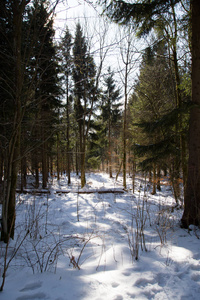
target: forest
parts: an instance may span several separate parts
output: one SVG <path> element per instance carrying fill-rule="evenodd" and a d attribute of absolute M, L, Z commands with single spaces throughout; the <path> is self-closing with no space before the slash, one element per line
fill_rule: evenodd
<path fill-rule="evenodd" d="M 197 30 L 200 26 L 200 4 L 198 0 L 138 1 L 109 0 L 83 1 L 98 11 L 98 18 L 103 20 L 99 29 L 95 28 L 95 35 L 90 34 L 94 25 L 87 25 L 89 19 L 74 21 L 74 28 L 69 27 L 67 18 L 60 37 L 56 38 L 56 9 L 61 2 L 65 10 L 70 9 L 68 2 L 56 0 L 1 0 L 0 5 L 0 170 L 1 242 L 8 246 L 11 239 L 15 238 L 16 209 L 19 195 L 27 193 L 47 195 L 52 187 L 52 183 L 56 181 L 57 185 L 65 178 L 65 188 L 70 192 L 76 175 L 80 182 L 79 188 L 86 192 L 91 183 L 87 181 L 87 174 L 106 174 L 111 182 L 121 179 L 120 191 L 113 189 L 113 182 L 106 192 L 127 192 L 134 196 L 138 191 L 138 177 L 148 183 L 149 193 L 153 196 L 162 191 L 162 182 L 168 182 L 172 192 L 173 204 L 171 208 L 182 211 L 179 221 L 182 228 L 200 224 L 200 156 L 200 136 L 199 99 L 200 85 L 199 81 L 200 59 L 200 34 Z M 118 49 L 120 64 L 113 63 L 111 49 Z M 115 24 L 115 41 L 109 37 L 108 27 Z M 71 263 L 78 267 L 71 256 Z M 2 274 L 6 275 L 7 267 Z"/>

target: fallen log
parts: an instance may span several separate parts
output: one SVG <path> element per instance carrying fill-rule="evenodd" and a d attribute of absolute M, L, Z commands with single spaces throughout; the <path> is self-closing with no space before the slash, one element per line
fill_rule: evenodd
<path fill-rule="evenodd" d="M 35 189 L 37 190 L 33 189 L 26 189 L 20 190 L 22 189 L 16 189 L 17 194 L 18 193 L 29 194 L 34 194 L 38 195 L 43 194 L 50 194 L 50 191 L 46 189 Z"/>
<path fill-rule="evenodd" d="M 99 194 L 112 193 L 118 194 L 126 192 L 123 189 L 119 188 L 111 188 L 109 189 L 88 189 L 72 190 L 56 190 L 56 193 L 61 194 L 73 193 L 84 194 L 99 193 Z"/>
<path fill-rule="evenodd" d="M 85 189 L 73 190 L 75 189 L 69 190 L 63 190 L 65 189 L 57 190 L 54 192 L 57 194 L 66 194 L 71 193 L 86 194 L 90 194 L 94 193 L 103 194 L 109 193 L 120 194 L 126 192 L 121 188 L 112 188 L 108 189 L 105 188 L 101 189 Z M 17 194 L 18 193 L 29 194 L 37 195 L 46 194 L 50 194 L 50 191 L 45 189 L 38 190 L 32 189 L 23 189 L 23 191 L 20 190 L 22 189 L 16 189 Z"/>

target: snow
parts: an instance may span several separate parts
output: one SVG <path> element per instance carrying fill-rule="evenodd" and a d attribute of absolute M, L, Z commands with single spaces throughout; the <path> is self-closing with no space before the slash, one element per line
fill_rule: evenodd
<path fill-rule="evenodd" d="M 84 192 L 90 191 L 94 193 L 77 193 L 80 189 L 80 179 L 73 173 L 72 178 L 72 184 L 68 186 L 66 177 L 62 176 L 59 182 L 52 180 L 49 194 L 17 194 L 17 211 L 15 239 L 9 243 L 7 262 L 12 258 L 8 266 L 4 290 L 0 294 L 0 300 L 29 300 L 33 299 L 64 300 L 91 300 L 166 299 L 200 299 L 200 230 L 193 226 L 190 231 L 181 229 L 179 224 L 182 213 L 181 209 L 171 209 L 175 204 L 170 187 L 166 183 L 162 185 L 162 190 L 151 196 L 151 190 L 142 177 L 136 177 L 136 186 L 134 196 L 131 190 L 131 178 L 128 178 L 127 191 L 122 192 L 122 179 L 119 175 L 118 181 L 104 173 L 88 174 L 86 186 Z M 4 260 L 5 244 L 0 243 L 0 274 L 2 277 Z M 98 191 L 108 189 L 119 189 L 120 193 L 98 193 Z M 55 193 L 59 190 L 66 191 L 68 193 Z"/>

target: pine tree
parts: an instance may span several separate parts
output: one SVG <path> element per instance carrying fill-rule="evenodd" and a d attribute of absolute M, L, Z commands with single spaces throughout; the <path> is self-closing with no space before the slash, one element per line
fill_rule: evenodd
<path fill-rule="evenodd" d="M 4 171 L 3 203 L 2 220 L 2 230 L 1 239 L 8 244 L 9 238 L 14 238 L 15 212 L 15 194 L 20 157 L 20 140 L 22 119 L 26 109 L 24 90 L 24 74 L 26 65 L 22 55 L 22 38 L 23 18 L 26 8 L 30 1 L 28 0 L 23 0 L 21 1 L 1 1 L 0 24 L 0 28 L 3 38 L 0 39 L 0 48 L 1 63 L 0 67 L 1 76 L 0 83 L 2 90 L 0 91 L 1 95 L 4 94 L 4 101 L 1 114 L 3 118 L 3 132 L 4 136 L 1 136 L 2 144 L 5 148 L 3 149 Z M 6 118 L 9 117 L 9 122 L 7 123 Z M 5 70 L 5 66 L 7 67 L 7 71 Z M 9 114 L 6 116 L 6 111 Z M 7 66 L 3 63 L 7 63 Z"/>
<path fill-rule="evenodd" d="M 71 49 L 73 44 L 72 43 L 72 37 L 70 33 L 68 28 L 66 26 L 65 34 L 62 40 L 61 47 L 62 54 L 64 62 L 63 67 L 64 76 L 65 84 L 66 104 L 66 120 L 67 126 L 66 133 L 67 145 L 66 149 L 67 155 L 67 164 L 68 184 L 72 183 L 71 182 L 70 175 L 70 168 L 71 170 L 70 161 L 70 134 L 69 136 L 70 130 L 70 116 L 69 118 L 70 113 L 70 109 L 71 105 L 70 100 L 70 77 L 72 74 L 72 62 Z"/>
<path fill-rule="evenodd" d="M 34 89 L 34 93 L 33 108 L 35 112 L 35 137 L 39 144 L 39 148 L 34 149 L 34 155 L 33 160 L 35 165 L 35 169 L 38 169 L 38 164 L 40 160 L 42 163 L 42 170 L 43 188 L 47 187 L 48 177 L 48 159 L 51 153 L 50 149 L 53 142 L 55 130 L 55 126 L 59 121 L 59 108 L 61 107 L 60 96 L 60 91 L 58 75 L 59 71 L 56 53 L 56 48 L 53 41 L 54 34 L 53 25 L 53 20 L 49 18 L 48 7 L 48 2 L 45 0 L 35 0 L 34 5 L 31 9 L 29 15 L 29 21 L 31 25 L 31 33 L 30 37 L 34 44 L 31 60 L 31 66 L 32 78 Z"/>
<path fill-rule="evenodd" d="M 200 178 L 199 174 L 200 166 L 200 155 L 198 150 L 200 147 L 199 130 L 200 126 L 197 125 L 199 121 L 199 110 L 196 109 L 200 101 L 199 92 L 200 86 L 199 79 L 200 49 L 199 40 L 200 42 L 199 33 L 200 21 L 199 17 L 200 13 L 200 4 L 199 0 L 190 0 L 191 12 L 191 31 L 189 35 L 192 39 L 191 47 L 192 45 L 192 101 L 195 106 L 195 108 L 191 110 L 190 117 L 190 127 L 189 152 L 188 171 L 186 187 L 184 198 L 185 204 L 184 215 L 183 213 L 182 222 L 183 226 L 186 227 L 191 224 L 200 224 L 200 219 L 199 215 L 200 207 L 200 196 L 199 192 Z M 138 33 L 139 35 L 148 34 L 158 21 L 160 16 L 162 16 L 169 11 L 171 7 L 182 1 L 180 0 L 170 0 L 166 1 L 162 0 L 147 1 L 149 0 L 139 1 L 132 3 L 120 0 L 121 1 L 113 0 L 111 1 L 103 0 L 99 2 L 104 4 L 108 15 L 115 21 L 119 23 L 126 24 L 133 23 L 135 28 L 139 29 Z"/>
<path fill-rule="evenodd" d="M 165 58 L 166 50 L 161 42 L 158 48 L 153 50 L 150 48 L 146 49 L 146 55 L 144 55 L 139 78 L 135 91 L 137 95 L 137 100 L 140 104 L 138 110 L 139 118 L 136 122 L 136 117 L 134 114 L 133 118 L 134 122 L 140 127 L 144 136 L 140 143 L 138 138 L 136 138 L 137 147 L 135 146 L 136 153 L 143 158 L 141 165 L 142 165 L 143 170 L 154 170 L 154 176 L 156 169 L 165 168 L 171 168 L 171 178 L 172 182 L 175 183 L 176 173 L 170 166 L 174 166 L 174 162 L 178 157 L 180 165 L 180 143 L 177 144 L 176 133 L 176 122 L 179 112 L 176 107 L 176 99 L 174 91 L 175 81 L 174 76 L 171 76 L 171 69 L 168 63 L 168 59 Z M 174 183 L 174 189 L 175 198 L 178 203 L 178 191 Z M 155 186 L 156 178 L 154 178 L 154 189 L 153 193 L 155 193 Z M 166 157 L 168 163 L 165 167 Z M 178 169 L 176 165 L 175 170 Z"/>
<path fill-rule="evenodd" d="M 82 31 L 81 26 L 78 22 L 76 29 L 74 44 L 73 49 L 73 68 L 74 92 L 74 106 L 79 133 L 80 160 L 81 168 L 81 184 L 82 188 L 86 183 L 85 174 L 86 144 L 89 131 L 91 123 L 91 118 L 96 100 L 96 96 L 95 77 L 96 73 L 94 61 L 92 57 L 88 52 L 87 44 L 84 37 Z"/>

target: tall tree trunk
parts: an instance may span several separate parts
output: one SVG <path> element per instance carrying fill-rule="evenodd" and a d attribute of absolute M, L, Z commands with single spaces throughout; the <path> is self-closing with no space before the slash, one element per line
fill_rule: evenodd
<path fill-rule="evenodd" d="M 45 189 L 47 187 L 48 177 L 48 171 L 47 156 L 47 143 L 45 140 L 42 145 L 42 187 Z"/>
<path fill-rule="evenodd" d="M 82 149 L 81 156 L 81 188 L 82 188 L 84 187 L 86 183 L 85 170 L 85 151 L 86 150 Z"/>
<path fill-rule="evenodd" d="M 68 181 L 68 185 L 71 184 L 71 170 L 70 155 L 70 145 L 69 130 L 70 126 L 69 121 L 69 97 L 67 94 L 67 169 Z"/>
<path fill-rule="evenodd" d="M 84 187 L 86 183 L 85 172 L 85 154 L 86 148 L 85 150 L 86 144 L 86 140 L 85 140 L 86 138 L 84 134 L 84 126 L 80 123 L 82 122 L 80 119 L 79 124 L 79 129 L 80 145 L 80 161 L 81 177 L 81 188 L 83 188 Z"/>
<path fill-rule="evenodd" d="M 14 1 L 12 4 L 13 20 L 13 31 L 14 35 L 13 44 L 14 61 L 15 83 L 14 91 L 15 103 L 15 112 L 13 120 L 13 133 L 9 144 L 8 155 L 8 160 L 7 171 L 5 179 L 6 187 L 5 192 L 6 190 L 5 197 L 3 202 L 2 223 L 2 230 L 1 239 L 8 244 L 9 238 L 14 238 L 15 214 L 15 193 L 17 181 L 17 176 L 19 164 L 20 150 L 20 138 L 21 126 L 22 112 L 21 107 L 22 85 L 23 87 L 22 78 L 22 70 L 21 47 L 21 40 L 22 18 L 23 13 L 25 6 L 26 1 L 21 1 L 20 5 L 18 1 Z"/>
<path fill-rule="evenodd" d="M 112 177 L 112 158 L 111 151 L 112 153 L 111 144 L 111 121 L 109 118 L 108 131 L 108 144 L 109 142 L 108 149 L 108 153 L 109 151 L 108 155 L 109 159 L 108 158 L 109 164 L 109 175 L 111 179 Z"/>
<path fill-rule="evenodd" d="M 171 182 L 174 195 L 174 196 L 176 203 L 177 207 L 179 205 L 180 193 L 179 175 L 179 165 L 177 164 L 178 162 L 176 158 L 174 161 L 172 161 L 170 168 L 170 178 Z"/>
<path fill-rule="evenodd" d="M 200 79 L 200 29 L 200 0 L 192 0 L 192 98 L 193 106 L 191 110 L 190 116 L 189 131 L 189 153 L 188 170 L 188 174 L 185 194 L 184 203 L 184 212 L 182 218 L 182 223 L 183 227 L 187 227 L 191 224 L 200 225 Z"/>
<path fill-rule="evenodd" d="M 76 140 L 76 147 L 75 158 L 76 172 L 77 177 L 79 173 L 79 163 L 78 148 L 78 143 Z"/>
<path fill-rule="evenodd" d="M 2 184 L 3 180 L 2 181 L 3 175 L 3 167 L 4 161 L 2 153 L 0 156 L 0 186 Z"/>
<path fill-rule="evenodd" d="M 161 191 L 160 178 L 161 176 L 160 167 L 157 167 L 157 190 L 160 191 Z"/>
<path fill-rule="evenodd" d="M 116 181 L 117 181 L 119 174 L 121 171 L 121 169 L 123 161 L 121 161 L 118 171 L 116 175 Z"/>
<path fill-rule="evenodd" d="M 176 89 L 177 107 L 181 109 L 182 103 L 181 91 L 180 86 L 180 78 L 178 64 L 177 47 L 178 33 L 177 24 L 176 15 L 174 7 L 174 4 L 172 4 L 173 17 L 175 26 L 175 45 L 173 48 L 173 57 L 175 73 Z M 184 134 L 182 133 L 182 129 L 183 125 L 182 118 L 181 114 L 179 114 L 178 123 L 179 121 L 179 130 L 180 140 L 181 158 L 181 162 L 183 177 L 183 183 L 184 191 L 186 186 L 187 170 L 187 166 L 186 151 Z"/>
<path fill-rule="evenodd" d="M 126 62 L 125 63 L 125 76 L 124 87 L 125 91 L 124 94 L 125 98 L 124 109 L 124 114 L 123 131 L 123 185 L 126 190 L 127 185 L 126 182 L 126 169 L 127 161 L 126 163 L 127 155 L 127 146 L 126 142 L 127 136 L 127 110 L 128 94 L 127 90 L 128 84 L 128 69 L 129 59 L 130 43 L 128 43 L 127 58 Z"/>
<path fill-rule="evenodd" d="M 135 191 L 135 182 L 136 170 L 136 166 L 135 157 L 133 157 L 133 166 L 132 181 L 132 186 L 133 194 Z"/>
<path fill-rule="evenodd" d="M 33 159 L 32 165 L 33 163 L 33 168 L 35 175 L 35 188 L 38 188 L 39 186 L 39 168 L 38 159 L 38 155 L 39 155 L 37 150 L 35 149 L 34 153 L 32 154 L 33 156 L 32 161 Z"/>
<path fill-rule="evenodd" d="M 60 157 L 59 152 L 59 135 L 57 132 L 57 180 L 60 180 L 60 158 L 59 155 Z"/>
<path fill-rule="evenodd" d="M 25 186 L 26 188 L 26 174 L 27 176 L 26 172 L 27 164 L 25 155 L 24 157 L 22 153 L 21 154 L 22 158 L 21 156 L 21 190 L 22 192 Z"/>
<path fill-rule="evenodd" d="M 154 195 L 156 194 L 156 167 L 154 162 L 153 167 L 153 189 L 151 194 Z"/>

